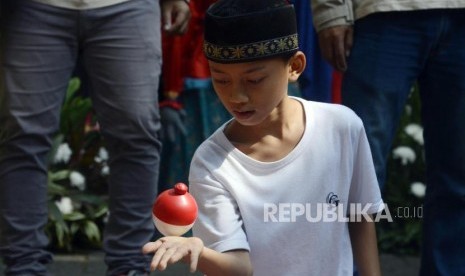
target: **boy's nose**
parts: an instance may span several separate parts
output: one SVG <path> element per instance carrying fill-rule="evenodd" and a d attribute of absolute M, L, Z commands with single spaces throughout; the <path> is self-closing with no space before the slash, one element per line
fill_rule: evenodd
<path fill-rule="evenodd" d="M 234 87 L 236 88 L 232 89 L 230 96 L 230 101 L 234 103 L 243 103 L 248 101 L 249 99 L 245 90 L 243 87 Z"/>

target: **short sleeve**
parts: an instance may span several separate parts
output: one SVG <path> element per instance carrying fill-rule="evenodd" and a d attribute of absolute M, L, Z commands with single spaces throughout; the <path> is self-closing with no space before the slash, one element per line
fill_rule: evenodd
<path fill-rule="evenodd" d="M 360 125 L 358 133 L 354 141 L 354 154 L 353 171 L 349 196 L 349 204 L 360 204 L 361 209 L 355 207 L 355 210 L 363 210 L 367 212 L 367 214 L 374 214 L 380 212 L 384 209 L 384 203 L 382 199 L 380 190 L 376 175 L 370 148 L 364 128 L 360 120 Z"/>
<path fill-rule="evenodd" d="M 197 170 L 197 175 L 203 175 L 202 179 L 193 178 L 189 180 L 191 193 L 197 201 L 199 211 L 197 220 L 193 227 L 193 235 L 200 238 L 204 242 L 205 246 L 217 251 L 222 252 L 239 249 L 250 250 L 246 235 L 244 230 L 243 223 L 236 200 L 231 195 L 223 186 L 210 175 L 205 173 L 199 173 L 198 170 L 202 170 L 201 166 L 197 166 L 196 160 L 192 161 L 191 170 Z"/>

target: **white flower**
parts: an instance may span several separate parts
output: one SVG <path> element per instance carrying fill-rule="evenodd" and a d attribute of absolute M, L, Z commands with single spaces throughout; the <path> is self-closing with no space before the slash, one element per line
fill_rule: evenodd
<path fill-rule="evenodd" d="M 110 212 L 108 211 L 105 216 L 104 216 L 102 220 L 104 224 L 107 224 L 109 220 L 110 214 Z"/>
<path fill-rule="evenodd" d="M 55 164 L 63 162 L 63 163 L 67 163 L 69 160 L 72 154 L 72 150 L 71 149 L 67 143 L 63 143 L 58 146 L 56 153 L 54 157 L 54 162 Z"/>
<path fill-rule="evenodd" d="M 99 150 L 98 154 L 94 159 L 95 161 L 99 163 L 107 161 L 109 157 L 109 155 L 107 151 L 104 147 L 101 147 Z"/>
<path fill-rule="evenodd" d="M 419 198 L 423 198 L 425 195 L 426 187 L 423 183 L 419 182 L 415 182 L 411 184 L 410 190 L 412 194 Z"/>
<path fill-rule="evenodd" d="M 421 145 L 425 144 L 424 143 L 423 134 L 423 127 L 417 124 L 412 123 L 412 124 L 407 125 L 404 130 L 404 131 L 410 136 L 417 142 Z"/>
<path fill-rule="evenodd" d="M 416 159 L 416 155 L 414 151 L 409 147 L 405 146 L 399 146 L 393 150 L 393 158 L 395 159 L 399 159 L 400 157 L 402 165 L 405 165 L 409 163 L 413 163 Z"/>
<path fill-rule="evenodd" d="M 409 117 L 412 113 L 412 107 L 410 105 L 406 105 L 405 108 L 405 112 Z"/>
<path fill-rule="evenodd" d="M 404 130 L 408 135 L 412 136 L 419 132 L 422 132 L 423 130 L 423 128 L 419 125 L 415 123 L 411 123 L 407 125 Z"/>
<path fill-rule="evenodd" d="M 101 170 L 101 175 L 104 176 L 108 176 L 110 174 L 110 170 L 108 165 L 105 165 Z"/>
<path fill-rule="evenodd" d="M 71 199 L 68 197 L 63 197 L 59 200 L 61 201 L 55 201 L 56 206 L 57 206 L 61 213 L 65 215 L 70 214 L 73 212 L 73 207 Z"/>
<path fill-rule="evenodd" d="M 76 171 L 72 171 L 69 177 L 71 186 L 78 188 L 81 192 L 82 191 L 85 189 L 86 185 L 86 181 L 84 176 L 80 173 Z"/>

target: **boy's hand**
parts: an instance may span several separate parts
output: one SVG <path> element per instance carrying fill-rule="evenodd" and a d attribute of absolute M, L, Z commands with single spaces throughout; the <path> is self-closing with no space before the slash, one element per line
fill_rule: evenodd
<path fill-rule="evenodd" d="M 171 236 L 161 238 L 154 242 L 150 242 L 144 245 L 142 250 L 144 254 L 154 253 L 150 268 L 153 271 L 157 269 L 160 270 L 165 270 L 168 264 L 172 264 L 182 260 L 190 264 L 190 273 L 196 272 L 198 261 L 203 251 L 204 245 L 201 239 L 194 237 L 177 237 Z"/>

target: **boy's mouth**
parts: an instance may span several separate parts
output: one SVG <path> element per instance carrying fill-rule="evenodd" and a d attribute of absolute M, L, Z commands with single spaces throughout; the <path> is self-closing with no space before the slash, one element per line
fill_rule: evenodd
<path fill-rule="evenodd" d="M 256 112 L 252 110 L 248 111 L 239 111 L 235 110 L 234 112 L 234 116 L 238 119 L 242 119 L 242 120 L 250 118 L 250 117 Z"/>

